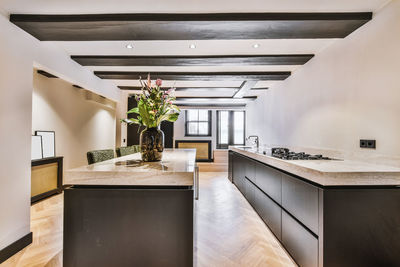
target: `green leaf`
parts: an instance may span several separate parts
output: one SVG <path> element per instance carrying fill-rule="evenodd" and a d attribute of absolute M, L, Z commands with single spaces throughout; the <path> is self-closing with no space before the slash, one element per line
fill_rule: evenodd
<path fill-rule="evenodd" d="M 137 107 L 133 108 L 127 112 L 127 114 L 136 113 L 137 114 L 141 114 L 139 113 L 139 109 L 140 108 Z"/>
<path fill-rule="evenodd" d="M 123 123 L 132 124 L 132 123 L 137 124 L 139 124 L 140 126 L 141 122 L 140 121 L 136 119 L 131 118 L 129 119 L 122 119 L 120 120 L 122 124 Z"/>
<path fill-rule="evenodd" d="M 146 106 L 141 100 L 138 105 L 139 113 L 142 119 L 143 125 L 145 126 L 149 126 L 149 115 L 147 111 Z"/>
<path fill-rule="evenodd" d="M 141 124 L 139 121 L 139 120 L 131 118 L 132 119 L 129 119 L 131 123 L 137 124 Z"/>
<path fill-rule="evenodd" d="M 179 113 L 171 113 L 173 114 L 169 114 L 167 118 L 167 121 L 171 122 L 175 122 L 178 118 L 179 117 Z"/>

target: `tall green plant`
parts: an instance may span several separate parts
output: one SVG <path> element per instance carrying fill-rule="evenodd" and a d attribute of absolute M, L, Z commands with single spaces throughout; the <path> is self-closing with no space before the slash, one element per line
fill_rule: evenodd
<path fill-rule="evenodd" d="M 161 88 L 162 82 L 161 78 L 156 80 L 155 84 L 152 84 L 151 80 L 149 75 L 146 83 L 140 80 L 142 87 L 142 93 L 135 95 L 137 102 L 137 107 L 133 108 L 126 113 L 129 114 L 133 113 L 138 114 L 136 119 L 132 118 L 124 119 L 121 121 L 130 124 L 136 124 L 150 128 L 158 127 L 162 121 L 167 121 L 174 122 L 177 120 L 180 113 L 180 109 L 172 103 L 176 98 L 171 94 L 176 89 L 172 88 L 167 91 L 163 91 Z"/>

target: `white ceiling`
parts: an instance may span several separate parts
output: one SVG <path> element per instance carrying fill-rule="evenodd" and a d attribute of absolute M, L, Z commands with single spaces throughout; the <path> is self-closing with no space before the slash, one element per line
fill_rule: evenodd
<path fill-rule="evenodd" d="M 151 1 L 147 0 L 0 0 L 0 6 L 6 11 L 10 13 L 41 14 L 79 14 L 102 13 L 161 13 L 165 12 L 182 13 L 215 13 L 219 12 L 223 13 L 230 12 L 354 12 L 377 11 L 390 0 L 245 0 L 158 0 Z"/>
<path fill-rule="evenodd" d="M 244 55 L 287 54 L 315 54 L 322 50 L 329 45 L 338 40 L 336 39 L 270 39 L 266 40 L 203 40 L 181 41 L 115 41 L 53 42 L 61 47 L 70 55 Z M 145 66 L 126 67 L 122 66 L 88 66 L 88 68 L 94 71 L 141 71 L 151 73 L 157 71 L 185 71 L 189 72 L 226 71 L 294 71 L 300 67 L 299 65 L 280 65 L 246 66 L 241 65 L 237 66 L 186 66 L 182 67 L 160 66 L 149 67 Z M 239 81 L 165 81 L 164 85 L 168 87 L 238 87 L 243 83 Z M 177 96 L 186 96 L 190 95 L 201 96 L 229 96 L 228 92 L 216 91 L 211 89 L 206 91 L 175 92 Z M 116 85 L 123 86 L 141 86 L 137 80 L 112 80 Z M 272 87 L 281 81 L 265 81 L 257 83 L 256 87 Z M 261 91 L 251 91 L 246 95 L 260 95 Z M 127 49 L 126 44 L 132 44 L 134 49 Z M 195 44 L 197 48 L 193 49 L 189 48 L 190 44 Z M 259 44 L 259 48 L 252 48 L 255 43 Z M 230 95 L 234 93 L 232 89 Z"/>
<path fill-rule="evenodd" d="M 259 40 L 205 40 L 171 41 L 81 41 L 77 42 L 67 41 L 55 42 L 59 45 L 69 54 L 78 55 L 224 55 L 235 54 L 239 55 L 258 54 L 309 54 L 319 50 L 329 45 L 337 39 L 263 39 Z M 126 44 L 132 44 L 134 49 L 127 49 Z M 190 44 L 195 44 L 197 48 L 193 49 L 189 48 Z M 253 48 L 253 44 L 259 44 L 259 48 Z"/>
<path fill-rule="evenodd" d="M 271 39 L 267 40 L 206 40 L 184 41 L 122 41 L 64 42 L 54 42 L 63 49 L 70 55 L 244 55 L 287 54 L 315 54 L 339 39 Z M 296 65 L 279 65 L 247 66 L 239 65 L 237 66 L 186 66 L 182 67 L 162 66 L 137 66 L 133 67 L 125 66 L 88 66 L 88 68 L 94 71 L 140 71 L 152 73 L 158 71 L 183 71 L 187 72 L 228 71 L 294 71 L 302 66 Z M 174 86 L 179 87 L 238 87 L 243 83 L 239 81 L 165 81 L 164 85 L 168 87 Z M 140 83 L 136 80 L 112 80 L 117 86 L 140 86 Z M 197 90 L 190 93 L 196 96 L 218 96 L 220 91 L 199 91 Z M 256 87 L 272 87 L 281 81 L 265 81 L 257 83 Z M 176 92 L 176 96 L 187 96 L 190 92 Z M 188 48 L 191 43 L 197 44 L 195 49 Z M 126 49 L 126 44 L 133 44 L 133 49 Z M 258 95 L 262 92 L 255 92 L 251 91 L 248 95 Z M 259 44 L 259 48 L 252 48 L 255 43 Z M 226 93 L 222 94 L 219 94 L 226 97 Z"/>
<path fill-rule="evenodd" d="M 17 14 L 90 14 L 113 13 L 202 13 L 255 12 L 356 12 L 377 11 L 391 0 L 245 0 L 158 0 L 154 1 L 144 0 L 0 0 L 0 8 L 6 12 Z M 69 55 L 241 55 L 296 54 L 316 54 L 339 39 L 270 39 L 268 40 L 198 40 L 176 41 L 98 41 L 54 42 Z M 154 67 L 98 67 L 88 66 L 92 71 L 141 71 L 145 72 L 166 71 L 183 71 L 188 72 L 219 71 L 296 71 L 300 66 L 294 65 L 288 66 L 228 66 L 170 67 L 166 66 Z M 239 81 L 165 81 L 164 86 L 169 87 L 238 87 L 243 83 Z M 176 91 L 176 96 L 231 96 L 235 90 L 211 90 Z M 135 80 L 112 80 L 116 85 L 125 86 L 140 86 L 139 82 Z M 282 81 L 266 81 L 257 83 L 256 87 L 273 87 Z M 251 91 L 246 95 L 259 95 L 263 91 Z M 126 44 L 132 44 L 134 49 L 127 49 Z M 189 45 L 195 43 L 196 49 L 190 49 Z M 256 43 L 261 45 L 256 49 L 252 46 Z"/>

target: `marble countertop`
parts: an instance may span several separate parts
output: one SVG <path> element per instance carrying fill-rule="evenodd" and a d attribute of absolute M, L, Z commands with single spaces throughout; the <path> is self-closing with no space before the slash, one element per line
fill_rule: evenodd
<path fill-rule="evenodd" d="M 241 147 L 230 147 L 231 150 L 269 165 L 298 176 L 323 186 L 333 186 L 360 185 L 377 186 L 400 186 L 400 168 L 393 167 L 389 166 L 372 164 L 364 162 L 347 160 L 284 160 L 260 153 L 253 149 Z"/>
<path fill-rule="evenodd" d="M 163 153 L 163 159 L 159 162 L 142 162 L 140 153 L 137 153 L 101 162 L 72 169 L 65 171 L 64 178 L 64 185 L 136 185 L 159 186 L 192 186 L 195 168 L 196 164 L 195 160 L 196 156 L 196 149 L 165 149 Z"/>

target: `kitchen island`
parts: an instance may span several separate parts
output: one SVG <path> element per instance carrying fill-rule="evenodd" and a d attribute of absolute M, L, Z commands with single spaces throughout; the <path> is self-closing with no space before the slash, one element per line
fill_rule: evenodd
<path fill-rule="evenodd" d="M 284 160 L 273 157 L 269 154 L 249 148 L 239 147 L 231 147 L 229 153 L 229 177 L 274 234 L 299 265 L 304 267 L 389 266 L 400 266 L 400 260 L 398 253 L 400 246 L 400 168 L 346 160 Z"/>
<path fill-rule="evenodd" d="M 193 266 L 193 204 L 195 184 L 194 179 L 196 168 L 195 158 L 197 150 L 191 149 L 164 150 L 162 162 L 142 162 L 138 153 L 66 171 L 64 182 L 66 187 L 64 195 L 64 239 L 63 262 L 65 267 L 76 266 Z"/>

